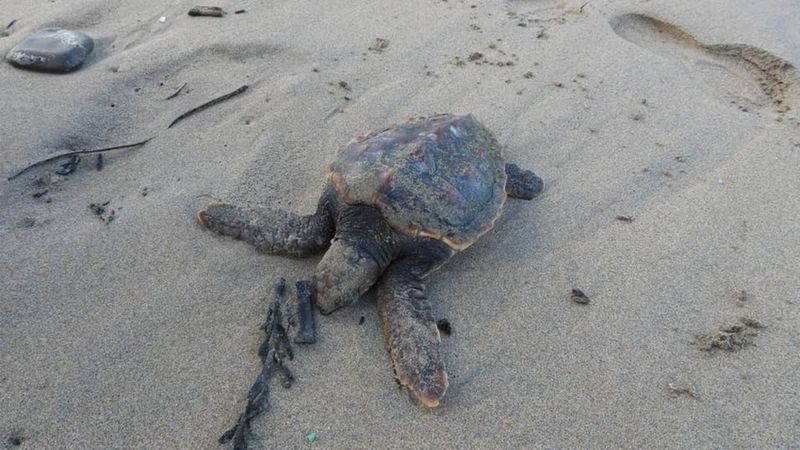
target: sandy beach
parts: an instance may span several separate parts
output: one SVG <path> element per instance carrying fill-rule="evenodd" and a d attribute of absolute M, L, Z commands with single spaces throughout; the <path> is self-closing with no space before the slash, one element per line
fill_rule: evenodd
<path fill-rule="evenodd" d="M 201 229 L 194 213 L 215 199 L 312 213 L 322 188 L 325 168 L 339 146 L 357 134 L 435 112 L 472 113 L 497 134 L 508 160 L 534 170 L 545 182 L 545 191 L 534 200 L 509 202 L 493 230 L 426 280 L 435 316 L 450 321 L 453 332 L 441 341 L 451 385 L 440 408 L 428 411 L 413 403 L 394 380 L 371 292 L 355 305 L 317 319 L 317 344 L 299 347 L 289 365 L 297 380 L 290 390 L 271 380 L 270 408 L 252 422 L 251 448 L 798 448 L 800 444 L 800 14 L 796 1 L 530 0 L 292 1 L 218 0 L 225 17 L 189 17 L 194 2 L 143 0 L 8 1 L 0 10 L 0 56 L 31 33 L 46 27 L 64 27 L 90 35 L 96 45 L 81 69 L 65 74 L 36 73 L 0 63 L 0 237 L 0 449 L 212 449 L 241 412 L 247 391 L 260 369 L 261 326 L 275 279 L 309 279 L 318 261 L 266 255 L 248 245 Z M 64 159 L 42 164 L 8 180 L 27 165 L 64 151 L 107 147 L 147 140 L 144 146 L 103 153 L 102 171 L 94 155 L 84 155 L 73 174 L 56 175 Z M 745 332 L 729 349 L 698 346 L 698 335 Z M 182 113 L 245 85 L 247 91 L 167 127 Z M 589 305 L 569 299 L 575 287 L 589 296 Z"/>

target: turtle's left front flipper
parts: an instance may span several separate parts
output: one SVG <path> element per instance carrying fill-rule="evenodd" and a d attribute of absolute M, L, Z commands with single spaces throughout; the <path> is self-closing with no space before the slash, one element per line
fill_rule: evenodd
<path fill-rule="evenodd" d="M 333 235 L 333 222 L 323 207 L 319 208 L 316 214 L 302 216 L 286 211 L 274 209 L 260 209 L 221 203 L 214 203 L 197 213 L 197 219 L 204 227 L 221 234 L 245 241 L 267 253 L 288 255 L 302 257 L 309 256 L 320 252 L 327 248 Z"/>
<path fill-rule="evenodd" d="M 425 294 L 418 263 L 415 259 L 406 257 L 397 260 L 387 269 L 378 285 L 377 292 L 377 304 L 386 344 L 398 382 L 409 390 L 412 397 L 427 407 L 434 407 L 438 406 L 448 387 L 448 379 L 439 351 L 440 335 L 431 311 L 431 306 Z"/>

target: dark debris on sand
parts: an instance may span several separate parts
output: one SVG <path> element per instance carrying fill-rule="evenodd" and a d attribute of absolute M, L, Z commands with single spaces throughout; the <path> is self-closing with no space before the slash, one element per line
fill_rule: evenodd
<path fill-rule="evenodd" d="M 89 208 L 92 213 L 100 219 L 100 221 L 107 225 L 111 223 L 116 217 L 116 210 L 108 208 L 109 203 L 110 205 L 110 200 L 101 203 L 90 203 Z"/>
<path fill-rule="evenodd" d="M 438 329 L 438 330 L 446 335 L 451 335 L 453 331 L 452 328 L 451 323 L 446 319 L 439 319 L 436 324 Z"/>
<path fill-rule="evenodd" d="M 105 152 L 122 149 L 128 149 L 143 146 L 153 138 L 150 138 L 145 140 L 131 144 L 120 145 L 98 149 L 69 151 L 51 156 L 28 165 L 11 176 L 6 179 L 10 181 L 18 177 L 29 170 L 55 160 L 63 158 L 70 158 L 67 162 L 61 165 L 62 169 L 56 173 L 60 175 L 66 175 L 75 171 L 80 160 L 79 155 L 100 153 Z"/>
<path fill-rule="evenodd" d="M 182 114 L 170 123 L 167 128 L 170 128 L 179 122 L 189 117 L 202 111 L 241 94 L 247 91 L 249 87 L 248 85 L 243 85 L 234 91 L 211 100 Z"/>
<path fill-rule="evenodd" d="M 574 302 L 580 304 L 589 304 L 590 300 L 588 296 L 582 292 L 579 288 L 573 288 L 570 295 L 570 299 Z"/>
<path fill-rule="evenodd" d="M 266 337 L 259 349 L 259 356 L 263 364 L 262 370 L 247 393 L 245 410 L 239 417 L 234 425 L 219 438 L 219 444 L 225 444 L 232 441 L 233 449 L 240 450 L 247 449 L 247 442 L 250 432 L 250 424 L 251 420 L 269 408 L 269 389 L 268 382 L 276 370 L 281 378 L 281 383 L 284 388 L 290 388 L 294 379 L 289 369 L 285 366 L 284 359 L 293 359 L 293 352 L 286 329 L 283 325 L 282 300 L 286 290 L 286 279 L 280 278 L 275 286 L 273 299 L 268 309 L 266 322 L 259 328 L 265 331 Z"/>
<path fill-rule="evenodd" d="M 221 7 L 215 6 L 195 6 L 188 11 L 188 16 L 215 17 L 222 17 L 225 15 L 225 11 Z"/>
<path fill-rule="evenodd" d="M 312 299 L 313 291 L 313 284 L 309 281 L 305 280 L 301 280 L 296 283 L 297 299 L 296 315 L 297 327 L 297 331 L 293 341 L 298 344 L 312 344 L 316 342 L 315 325 L 313 313 L 313 303 Z"/>
<path fill-rule="evenodd" d="M 747 346 L 752 344 L 753 338 L 758 335 L 758 329 L 765 328 L 763 324 L 756 320 L 746 317 L 740 317 L 737 322 L 724 325 L 711 332 L 696 335 L 693 343 L 699 350 L 707 352 L 713 352 L 717 350 L 732 351 L 737 351 Z"/>

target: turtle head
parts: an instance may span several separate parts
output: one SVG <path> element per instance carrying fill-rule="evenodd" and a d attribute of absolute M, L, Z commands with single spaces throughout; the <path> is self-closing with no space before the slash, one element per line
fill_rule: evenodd
<path fill-rule="evenodd" d="M 544 188 L 543 180 L 532 171 L 523 169 L 513 163 L 509 163 L 505 165 L 507 177 L 506 188 L 506 192 L 509 197 L 530 200 L 539 194 Z"/>

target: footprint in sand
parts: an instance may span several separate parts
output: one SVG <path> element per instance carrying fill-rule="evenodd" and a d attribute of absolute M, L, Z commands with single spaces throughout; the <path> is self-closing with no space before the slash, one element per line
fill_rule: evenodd
<path fill-rule="evenodd" d="M 768 108 L 778 113 L 778 118 L 788 111 L 800 108 L 800 75 L 792 64 L 762 49 L 744 44 L 706 44 L 674 25 L 640 14 L 626 14 L 611 18 L 610 25 L 619 36 L 647 50 L 683 63 L 687 68 L 687 75 L 691 78 L 700 80 L 708 86 L 710 93 L 727 102 L 737 105 L 744 112 L 757 112 Z"/>

